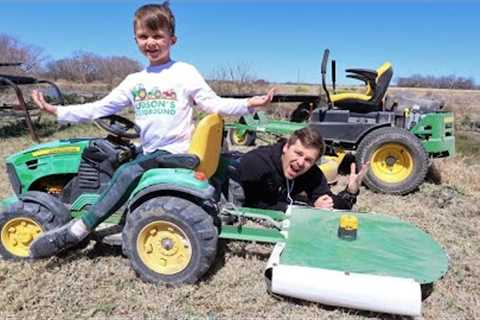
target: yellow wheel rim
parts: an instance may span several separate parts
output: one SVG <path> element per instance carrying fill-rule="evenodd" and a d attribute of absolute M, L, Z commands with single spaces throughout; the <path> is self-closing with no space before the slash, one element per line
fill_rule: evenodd
<path fill-rule="evenodd" d="M 393 143 L 389 143 L 381 146 L 380 148 L 376 150 L 371 159 L 371 168 L 374 175 L 376 177 L 380 180 L 387 183 L 399 183 L 404 181 L 412 174 L 414 166 L 413 160 L 409 150 L 403 145 Z"/>
<path fill-rule="evenodd" d="M 163 221 L 155 221 L 145 226 L 140 232 L 137 239 L 137 251 L 142 262 L 150 269 L 160 274 L 171 275 L 181 272 L 187 267 L 191 259 L 192 253 L 192 247 L 190 241 L 181 228 L 171 222 Z"/>
<path fill-rule="evenodd" d="M 36 239 L 43 231 L 40 224 L 29 218 L 23 217 L 19 217 L 21 218 L 16 218 L 9 221 L 5 224 L 1 231 L 1 240 L 3 245 L 8 252 L 15 256 L 22 257 L 29 257 L 29 248 L 34 239 Z"/>
<path fill-rule="evenodd" d="M 233 141 L 235 144 L 242 145 L 246 142 L 247 137 L 247 133 L 242 134 L 238 131 L 234 130 L 232 136 Z"/>

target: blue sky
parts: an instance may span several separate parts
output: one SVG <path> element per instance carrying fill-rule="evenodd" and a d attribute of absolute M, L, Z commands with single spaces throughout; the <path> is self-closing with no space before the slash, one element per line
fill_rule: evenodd
<path fill-rule="evenodd" d="M 454 74 L 458 76 L 471 77 L 480 85 L 480 2 L 469 1 L 337 1 L 179 1 L 171 0 L 171 6 L 176 16 L 178 41 L 172 52 L 172 58 L 194 64 L 207 79 L 217 69 L 227 66 L 242 66 L 257 78 L 275 82 L 297 81 L 315 83 L 320 82 L 320 61 L 324 48 L 330 48 L 332 57 L 336 59 L 338 71 L 337 78 L 339 83 L 352 83 L 345 80 L 342 70 L 349 67 L 376 68 L 385 61 L 390 61 L 394 68 L 394 78 L 418 73 L 437 76 Z M 71 56 L 74 51 L 82 50 L 106 56 L 113 55 L 128 56 L 146 64 L 145 59 L 140 55 L 133 40 L 132 17 L 136 8 L 149 1 L 24 1 L 10 1 L 0 0 L 0 32 L 15 36 L 24 43 L 35 45 L 44 49 L 44 53 L 55 59 Z"/>

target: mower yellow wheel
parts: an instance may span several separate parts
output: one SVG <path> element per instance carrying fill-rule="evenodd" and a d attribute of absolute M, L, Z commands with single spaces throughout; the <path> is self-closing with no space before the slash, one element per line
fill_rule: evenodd
<path fill-rule="evenodd" d="M 345 157 L 346 153 L 342 151 L 338 151 L 340 152 L 337 152 L 337 156 L 329 156 L 325 155 L 321 157 L 319 167 L 320 168 L 327 179 L 327 182 L 330 184 L 336 183 L 338 180 L 338 169 L 340 165 Z"/>
<path fill-rule="evenodd" d="M 232 136 L 232 141 L 237 145 L 244 145 L 246 142 L 247 138 L 247 134 L 246 132 L 242 135 L 241 133 L 237 131 L 233 131 Z"/>
<path fill-rule="evenodd" d="M 189 239 L 180 227 L 173 223 L 165 221 L 155 221 L 146 225 L 139 233 L 137 239 L 137 251 L 140 258 L 145 265 L 152 270 L 158 273 L 166 275 L 172 275 L 180 272 L 187 268 L 192 256 L 192 246 Z"/>
<path fill-rule="evenodd" d="M 240 130 L 233 128 L 231 128 L 229 134 L 230 139 L 230 143 L 233 145 L 246 146 L 250 146 L 254 145 L 256 139 L 256 135 L 255 131 L 245 130 L 247 131 Z"/>
<path fill-rule="evenodd" d="M 1 241 L 5 249 L 13 255 L 19 257 L 29 257 L 29 248 L 34 239 L 36 239 L 43 231 L 40 224 L 29 218 L 23 217 L 15 218 L 7 222 L 1 230 Z"/>
<path fill-rule="evenodd" d="M 376 150 L 372 156 L 371 160 L 371 169 L 374 175 L 380 180 L 387 183 L 401 183 L 413 174 L 414 168 L 414 164 L 412 156 L 409 150 L 404 145 L 393 143 L 389 143 L 383 145 Z"/>

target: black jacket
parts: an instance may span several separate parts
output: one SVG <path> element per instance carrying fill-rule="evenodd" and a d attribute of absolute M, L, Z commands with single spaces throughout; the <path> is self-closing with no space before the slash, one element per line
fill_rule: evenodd
<path fill-rule="evenodd" d="M 271 146 L 263 146 L 247 153 L 240 159 L 240 164 L 238 174 L 239 179 L 245 194 L 245 201 L 244 206 L 249 207 L 278 210 L 285 211 L 290 201 L 287 197 L 287 180 L 284 176 L 281 161 L 282 150 L 285 142 L 280 142 Z M 350 193 L 345 190 L 336 195 L 332 193 L 327 182 L 326 178 L 318 166 L 315 165 L 305 173 L 292 181 L 288 181 L 288 185 L 292 188 L 290 195 L 294 200 L 305 201 L 312 206 L 318 197 L 326 194 L 333 198 L 335 209 L 351 209 L 356 200 L 356 195 Z"/>

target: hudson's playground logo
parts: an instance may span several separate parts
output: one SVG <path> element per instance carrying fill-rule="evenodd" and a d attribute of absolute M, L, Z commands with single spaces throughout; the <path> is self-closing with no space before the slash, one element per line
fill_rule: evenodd
<path fill-rule="evenodd" d="M 137 116 L 156 115 L 175 115 L 176 111 L 176 107 L 177 97 L 176 92 L 172 89 L 163 90 L 163 91 L 156 87 L 152 88 L 151 90 L 147 91 L 143 85 L 137 85 L 132 92 L 133 97 L 135 104 L 135 112 Z"/>

